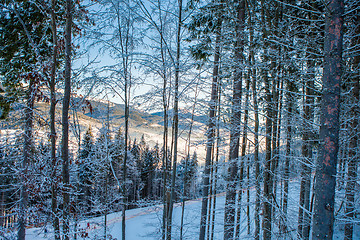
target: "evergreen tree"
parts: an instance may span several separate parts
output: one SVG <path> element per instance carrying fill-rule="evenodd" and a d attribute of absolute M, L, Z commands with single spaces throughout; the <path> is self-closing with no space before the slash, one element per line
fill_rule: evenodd
<path fill-rule="evenodd" d="M 83 143 L 82 141 L 81 149 L 78 162 L 79 174 L 78 173 L 80 191 L 79 196 L 80 208 L 85 214 L 89 214 L 91 212 L 92 204 L 91 198 L 92 196 L 92 187 L 94 183 L 94 170 L 93 165 L 94 147 L 94 143 L 92 131 L 90 127 L 89 127 L 84 136 Z"/>
<path fill-rule="evenodd" d="M 107 202 L 109 198 L 108 194 L 109 192 L 109 182 L 112 175 L 110 163 L 111 161 L 111 155 L 110 157 L 112 146 L 112 142 L 109 129 L 109 126 L 106 126 L 102 128 L 101 127 L 99 136 L 96 141 L 94 148 L 94 157 L 92 163 L 95 169 L 94 173 L 94 180 L 95 202 L 96 200 L 98 210 L 103 211 L 107 211 L 108 207 L 107 206 Z"/>
<path fill-rule="evenodd" d="M 184 193 L 185 193 L 184 199 L 190 199 L 196 195 L 195 191 L 196 191 L 195 187 L 197 174 L 198 169 L 197 154 L 195 151 L 192 156 L 193 157 L 187 156 L 188 157 L 182 159 L 178 167 L 178 182 L 179 180 L 178 187 L 179 185 L 181 191 L 179 192 L 184 192 L 181 190 L 185 189 Z"/>
<path fill-rule="evenodd" d="M 44 68 L 44 62 L 39 61 L 49 60 L 51 56 L 51 30 L 47 25 L 48 16 L 44 12 L 36 3 L 32 1 L 18 0 L 14 3 L 2 0 L 0 4 L 2 11 L 0 15 L 0 44 L 1 48 L 0 57 L 0 78 L 4 93 L 0 97 L 0 118 L 5 118 L 10 110 L 11 104 L 16 101 L 25 94 L 23 86 L 25 81 L 28 84 L 31 79 L 37 87 L 44 78 L 43 74 Z"/>

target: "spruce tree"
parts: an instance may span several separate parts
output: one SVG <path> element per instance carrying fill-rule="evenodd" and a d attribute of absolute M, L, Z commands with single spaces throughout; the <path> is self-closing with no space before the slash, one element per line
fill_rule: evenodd
<path fill-rule="evenodd" d="M 80 151 L 78 164 L 79 168 L 79 175 L 78 173 L 79 181 L 80 193 L 79 197 L 80 207 L 82 211 L 84 211 L 84 215 L 90 214 L 92 206 L 92 199 L 91 201 L 92 193 L 92 187 L 94 182 L 93 175 L 94 172 L 92 159 L 94 155 L 94 141 L 92 131 L 90 127 L 89 127 L 84 136 L 83 141 L 81 145 L 81 151 Z"/>

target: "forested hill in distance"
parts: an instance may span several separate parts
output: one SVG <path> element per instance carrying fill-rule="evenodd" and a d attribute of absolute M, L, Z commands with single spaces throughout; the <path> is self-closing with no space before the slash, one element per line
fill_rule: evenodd
<path fill-rule="evenodd" d="M 124 130 L 124 105 L 97 99 L 84 101 L 82 105 L 77 104 L 75 111 L 70 111 L 70 122 L 73 128 L 74 121 L 78 121 L 80 128 L 80 135 L 84 135 L 89 126 L 91 127 L 95 137 L 98 135 L 99 130 L 109 122 L 111 131 L 116 131 L 120 127 Z M 129 132 L 131 141 L 135 140 L 139 141 L 143 134 L 147 143 L 151 146 L 157 144 L 162 145 L 163 137 L 163 112 L 148 113 L 148 112 L 131 107 L 129 121 Z M 205 149 L 203 143 L 207 116 L 194 116 L 192 139 L 193 150 L 196 150 L 201 156 Z M 46 102 L 37 102 L 35 105 L 35 129 L 38 129 L 37 134 L 42 134 L 46 135 L 47 124 L 49 123 L 49 112 L 50 104 Z M 6 129 L 12 132 L 22 128 L 19 126 L 21 115 L 21 107 L 12 109 L 7 119 L 1 121 L 1 129 Z M 179 152 L 183 152 L 185 148 L 185 143 L 188 133 L 189 126 L 191 119 L 191 114 L 184 111 L 180 113 L 180 122 L 179 127 L 181 131 Z M 61 100 L 57 105 L 56 112 L 57 132 L 61 135 L 61 109 L 62 111 Z M 73 149 L 77 149 L 77 142 L 74 133 L 74 129 L 70 129 L 73 140 Z M 172 112 L 170 109 L 169 114 L 169 127 L 171 127 Z M 72 103 L 77 103 L 82 100 L 75 96 Z M 168 132 L 171 134 L 171 128 Z"/>

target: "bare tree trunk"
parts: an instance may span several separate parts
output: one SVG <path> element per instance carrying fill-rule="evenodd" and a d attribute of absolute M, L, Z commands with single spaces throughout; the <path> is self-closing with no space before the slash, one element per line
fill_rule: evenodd
<path fill-rule="evenodd" d="M 53 37 L 53 54 L 51 74 L 50 83 L 50 134 L 51 148 L 51 162 L 52 166 L 51 181 L 51 207 L 53 216 L 53 220 L 54 236 L 55 240 L 60 240 L 60 233 L 59 220 L 57 206 L 57 184 L 56 180 L 57 172 L 56 146 L 56 129 L 55 124 L 56 92 L 55 88 L 56 84 L 56 72 L 57 64 L 58 48 L 57 35 L 56 16 L 55 12 L 56 4 L 56 0 L 52 0 L 51 13 L 51 25 Z"/>
<path fill-rule="evenodd" d="M 287 107 L 286 128 L 286 151 L 285 149 L 286 154 L 285 158 L 284 175 L 283 180 L 284 178 L 284 190 L 282 204 L 282 210 L 284 217 L 282 224 L 280 227 L 281 234 L 282 233 L 286 232 L 287 227 L 288 205 L 289 182 L 290 168 L 291 148 L 292 130 L 291 119 L 293 112 L 293 97 L 292 93 L 294 86 L 289 80 L 287 84 L 286 103 Z"/>
<path fill-rule="evenodd" d="M 281 113 L 282 101 L 282 93 L 281 88 L 282 90 L 283 81 L 276 76 L 276 78 L 273 82 L 272 97 L 273 95 L 272 104 L 272 108 L 273 106 L 272 113 L 272 140 L 271 138 L 272 152 L 271 167 L 272 181 L 271 185 L 272 191 L 272 218 L 275 214 L 277 209 L 276 199 L 277 193 L 277 170 L 279 159 L 279 149 L 278 140 L 280 136 Z M 279 65 L 276 68 L 276 75 L 280 74 Z"/>
<path fill-rule="evenodd" d="M 359 153 L 358 138 L 359 127 L 358 123 L 359 109 L 358 105 L 359 101 L 359 85 L 360 75 L 359 77 L 360 69 L 360 57 L 358 54 L 354 59 L 353 65 L 354 73 L 352 84 L 351 96 L 349 97 L 353 98 L 353 103 L 351 111 L 351 120 L 349 124 L 351 129 L 349 135 L 351 136 L 349 146 L 349 151 L 348 174 L 347 172 L 348 178 L 346 184 L 346 191 L 345 195 L 346 201 L 345 212 L 347 220 L 345 227 L 345 235 L 344 240 L 349 240 L 353 239 L 354 224 L 352 220 L 355 216 L 355 195 L 356 191 L 355 186 L 357 180 L 358 164 L 359 161 L 357 157 Z M 359 6 L 360 8 L 360 3 L 357 3 L 357 9 L 356 13 L 355 24 L 357 24 L 355 32 L 357 34 L 354 41 L 352 45 L 356 46 L 355 48 L 359 50 L 360 46 L 360 13 Z"/>
<path fill-rule="evenodd" d="M 298 227 L 298 232 L 299 236 L 305 239 L 309 239 L 310 225 L 310 217 L 309 213 L 310 201 L 311 175 L 311 168 L 310 166 L 312 162 L 312 145 L 311 143 L 313 139 L 311 139 L 312 133 L 313 115 L 314 95 L 313 91 L 314 87 L 314 81 L 315 77 L 314 70 L 315 64 L 313 58 L 315 57 L 308 53 L 306 54 L 307 60 L 307 74 L 304 81 L 303 86 L 303 118 L 302 141 L 302 158 L 301 181 L 299 202 Z M 311 31 L 311 36 L 314 35 Z"/>
<path fill-rule="evenodd" d="M 167 111 L 168 109 L 167 98 L 167 94 L 166 90 L 167 86 L 167 79 L 164 72 L 163 85 L 163 107 L 164 115 L 163 119 L 164 119 L 163 141 L 163 154 L 162 158 L 163 178 L 163 202 L 164 206 L 163 211 L 163 219 L 162 234 L 162 238 L 165 239 L 166 228 L 167 218 L 168 213 L 167 212 L 167 197 L 166 199 L 168 188 L 167 189 L 168 173 L 168 115 Z"/>
<path fill-rule="evenodd" d="M 162 167 L 162 171 L 163 177 L 162 175 L 163 187 L 163 205 L 162 228 L 162 239 L 164 240 L 166 236 L 168 209 L 169 204 L 168 197 L 168 176 L 169 172 L 168 149 L 168 105 L 167 86 L 168 76 L 167 78 L 166 61 L 167 61 L 166 56 L 166 51 L 164 45 L 163 31 L 164 25 L 162 17 L 161 11 L 160 1 L 158 1 L 159 18 L 160 24 L 159 28 L 160 40 L 160 47 L 162 67 L 162 73 L 161 71 L 163 81 L 162 98 L 164 116 L 163 117 L 164 124 L 163 131 L 163 144 Z"/>
<path fill-rule="evenodd" d="M 217 179 L 218 171 L 219 155 L 220 143 L 221 139 L 220 134 L 221 111 L 221 80 L 219 83 L 219 93 L 217 111 L 218 111 L 216 127 L 216 147 L 215 166 L 213 191 L 214 199 L 213 197 L 212 213 L 211 228 L 210 235 L 210 239 L 213 240 L 214 238 L 215 219 L 216 215 L 216 203 L 217 197 L 216 199 L 217 189 Z"/>
<path fill-rule="evenodd" d="M 253 38 L 254 34 L 252 18 L 252 12 L 251 5 L 247 0 L 247 8 L 249 12 L 248 14 L 249 20 L 249 40 L 250 45 L 249 50 L 249 57 L 251 69 L 250 70 L 252 94 L 253 99 L 254 111 L 254 152 L 255 174 L 255 186 L 256 192 L 255 201 L 254 222 L 255 220 L 254 239 L 256 240 L 260 239 L 260 200 L 261 196 L 260 175 L 259 148 L 259 141 L 258 137 L 259 133 L 259 121 L 257 92 L 256 81 L 256 69 L 255 65 L 254 40 Z"/>
<path fill-rule="evenodd" d="M 167 208 L 168 208 L 167 199 L 167 195 L 168 189 L 167 185 L 168 177 L 168 146 L 168 119 L 167 108 L 168 110 L 166 87 L 167 83 L 167 79 L 164 72 L 163 85 L 163 102 L 164 118 L 163 147 L 162 165 L 163 171 L 163 203 L 164 207 L 163 208 L 162 235 L 162 239 L 165 239 L 166 232 L 167 218 L 168 213 Z"/>
<path fill-rule="evenodd" d="M 219 26 L 216 34 L 215 47 L 214 63 L 211 95 L 211 99 L 209 103 L 209 116 L 207 134 L 206 153 L 205 162 L 205 166 L 203 178 L 202 202 L 200 223 L 200 227 L 199 240 L 204 240 L 205 238 L 206 225 L 207 215 L 208 199 L 209 187 L 209 181 L 210 167 L 212 155 L 212 149 L 214 145 L 215 128 L 216 118 L 216 108 L 218 97 L 218 92 L 219 68 L 220 52 L 221 30 L 221 26 Z"/>
<path fill-rule="evenodd" d="M 26 184 L 28 179 L 28 167 L 33 156 L 32 155 L 33 149 L 32 151 L 33 139 L 32 133 L 33 131 L 33 111 L 34 107 L 35 87 L 35 81 L 31 76 L 26 96 L 27 102 L 26 107 L 24 111 L 25 127 L 24 133 L 23 156 L 21 167 L 21 177 L 20 198 L 18 222 L 18 240 L 25 240 L 25 233 L 27 217 L 27 213 L 28 197 L 27 188 Z"/>
<path fill-rule="evenodd" d="M 122 205 L 123 203 L 122 212 L 122 240 L 125 240 L 126 234 L 126 210 L 127 204 L 126 206 L 127 201 L 126 196 L 126 185 L 127 167 L 128 151 L 129 131 L 129 79 L 127 74 L 125 74 L 125 81 L 124 85 L 125 89 L 125 94 L 124 98 L 125 104 L 124 103 L 125 113 L 125 147 L 123 165 L 122 192 Z M 126 65 L 128 64 L 123 64 Z"/>
<path fill-rule="evenodd" d="M 245 16 L 245 1 L 241 0 L 236 3 L 236 25 L 235 29 L 236 39 L 234 48 L 235 52 L 235 62 L 237 66 L 235 66 L 233 88 L 232 111 L 231 122 L 229 156 L 229 162 L 226 193 L 225 205 L 224 228 L 224 240 L 232 239 L 234 236 L 235 224 L 236 184 L 236 178 L 238 170 L 239 147 L 241 116 L 242 79 L 242 74 L 241 65 L 243 62 L 242 51 L 243 53 L 243 32 Z"/>
<path fill-rule="evenodd" d="M 210 172 L 209 195 L 208 207 L 207 224 L 207 228 L 206 239 L 209 240 L 211 235 L 210 236 L 211 223 L 212 204 L 213 200 L 215 197 L 213 193 L 213 189 L 214 171 L 213 163 L 214 165 L 214 154 L 215 148 L 213 148 L 212 156 L 211 161 L 210 168 Z"/>
<path fill-rule="evenodd" d="M 69 119 L 68 121 L 69 113 L 69 109 L 71 93 L 71 52 L 72 48 L 71 44 L 72 26 L 72 11 L 73 5 L 72 0 L 66 0 L 66 18 L 65 41 L 65 63 L 64 86 L 65 84 L 63 101 L 62 120 L 62 157 L 63 161 L 62 170 L 63 183 L 64 187 L 63 191 L 63 226 L 64 240 L 69 240 L 70 214 L 70 189 L 69 162 Z"/>
<path fill-rule="evenodd" d="M 255 232 L 254 236 L 255 240 L 259 240 L 260 238 L 260 220 L 261 196 L 260 175 L 260 171 L 259 150 L 259 118 L 257 97 L 256 80 L 256 73 L 253 73 L 252 84 L 253 97 L 254 109 L 254 151 L 255 173 L 255 187 L 256 191 L 255 206 L 254 218 L 255 222 Z"/>
<path fill-rule="evenodd" d="M 246 185 L 247 191 L 247 209 L 246 213 L 247 215 L 247 234 L 250 235 L 251 233 L 251 222 L 250 205 L 250 162 L 248 157 L 247 159 L 247 187 Z"/>
<path fill-rule="evenodd" d="M 236 222 L 235 235 L 235 239 L 239 239 L 240 229 L 241 211 L 242 205 L 241 203 L 242 199 L 243 183 L 245 163 L 245 159 L 247 142 L 248 114 L 248 100 L 249 96 L 250 80 L 250 75 L 246 77 L 246 82 L 245 103 L 244 122 L 243 129 L 243 133 L 241 147 L 241 152 L 240 157 L 241 161 L 239 179 L 238 181 L 239 187 L 237 205 Z"/>
<path fill-rule="evenodd" d="M 265 155 L 264 178 L 264 187 L 263 192 L 264 196 L 263 207 L 263 222 L 262 220 L 263 238 L 265 240 L 271 240 L 272 210 L 272 177 L 271 168 L 272 150 L 271 146 L 272 132 L 272 111 L 271 107 L 272 97 L 270 89 L 270 81 L 268 78 L 268 73 L 266 69 L 262 69 L 262 76 L 264 80 L 266 96 L 265 95 L 266 106 L 265 113 L 266 111 L 265 130 Z M 264 39 L 267 39 L 268 35 L 266 26 L 265 5 L 265 0 L 261 0 L 261 16 L 263 36 Z M 268 44 L 265 41 L 264 46 L 264 62 L 268 62 L 267 50 L 266 48 Z"/>
<path fill-rule="evenodd" d="M 302 155 L 303 159 L 301 177 L 300 200 L 299 215 L 298 228 L 298 232 L 301 237 L 305 239 L 309 239 L 310 225 L 310 199 L 311 177 L 312 150 L 311 141 L 311 132 L 312 134 L 311 124 L 313 124 L 313 110 L 312 110 L 314 102 L 313 92 L 314 86 L 314 80 L 315 76 L 310 72 L 310 78 L 306 80 L 304 87 L 304 93 L 305 97 L 304 104 L 304 112 L 303 116 L 304 126 L 302 140 L 303 140 L 302 151 Z M 308 65 L 308 69 L 312 70 L 313 66 L 312 61 L 308 59 L 308 62 L 311 61 Z"/>
<path fill-rule="evenodd" d="M 120 9 L 118 1 L 115 6 L 116 10 L 118 29 L 118 35 L 121 51 L 122 65 L 123 69 L 124 85 L 124 109 L 125 127 L 124 140 L 125 142 L 124 157 L 122 169 L 122 184 L 121 188 L 122 200 L 122 240 L 125 240 L 126 236 L 126 219 L 127 197 L 126 187 L 127 171 L 127 165 L 129 146 L 129 130 L 130 100 L 131 78 L 131 57 L 129 51 L 131 47 L 131 34 L 132 22 L 129 15 L 133 13 L 127 12 L 125 20 L 120 17 L 122 14 L 123 9 Z M 123 33 L 122 29 L 124 28 L 127 30 Z M 122 25 L 124 20 L 125 27 Z"/>
<path fill-rule="evenodd" d="M 190 153 L 191 139 L 192 129 L 193 127 L 195 110 L 197 102 L 198 92 L 198 83 L 196 86 L 195 93 L 195 97 L 192 110 L 190 124 L 188 135 L 187 143 L 186 148 L 187 148 L 185 152 L 186 152 L 185 170 L 185 174 L 186 174 L 188 170 L 188 162 L 190 159 Z M 180 240 L 184 239 L 183 238 L 183 229 L 185 206 L 185 202 L 187 197 L 187 193 L 186 189 L 187 183 L 186 175 L 185 175 L 183 185 L 184 183 L 183 193 L 181 217 L 180 232 Z"/>
<path fill-rule="evenodd" d="M 179 83 L 180 65 L 181 37 L 182 15 L 182 0 L 178 0 L 178 7 L 179 9 L 177 33 L 176 59 L 175 66 L 175 85 L 174 106 L 174 110 L 173 129 L 174 133 L 173 160 L 173 166 L 171 188 L 171 192 L 170 205 L 168 217 L 167 236 L 166 240 L 171 240 L 172 220 L 173 207 L 175 199 L 175 185 L 176 177 L 177 163 L 178 141 L 178 133 L 179 111 L 178 107 L 179 101 Z"/>
<path fill-rule="evenodd" d="M 332 239 L 333 235 L 334 213 L 335 190 L 336 180 L 336 171 L 338 148 L 339 128 L 340 96 L 340 85 L 342 74 L 341 66 L 342 62 L 343 19 L 344 7 L 344 0 L 327 1 L 326 8 L 326 15 L 325 36 L 324 51 L 325 55 L 324 59 L 323 82 L 323 93 L 321 101 L 320 140 L 319 155 L 316 168 L 315 197 L 312 234 L 312 239 Z"/>
<path fill-rule="evenodd" d="M 263 239 L 266 240 L 271 239 L 271 235 L 272 213 L 272 187 L 273 179 L 271 170 L 272 156 L 271 140 L 272 136 L 272 117 L 271 102 L 272 96 L 269 89 L 270 85 L 268 78 L 265 76 L 266 100 L 267 104 L 266 109 L 266 129 L 265 146 L 266 150 L 265 157 L 264 182 L 264 191 L 263 189 L 264 196 L 263 221 L 262 225 L 264 233 L 263 234 Z"/>

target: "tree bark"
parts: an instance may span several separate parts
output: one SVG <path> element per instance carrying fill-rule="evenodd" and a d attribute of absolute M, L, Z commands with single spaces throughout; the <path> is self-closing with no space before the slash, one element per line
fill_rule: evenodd
<path fill-rule="evenodd" d="M 125 84 L 124 82 L 125 90 L 125 94 L 124 98 L 125 104 L 124 103 L 125 113 L 125 147 L 124 154 L 122 179 L 122 231 L 122 240 L 125 240 L 126 234 L 126 206 L 127 208 L 126 201 L 127 203 L 126 194 L 126 186 L 127 170 L 127 166 L 129 138 L 129 93 L 129 88 L 128 77 L 126 73 L 125 76 Z"/>
<path fill-rule="evenodd" d="M 232 108 L 230 136 L 229 158 L 229 162 L 226 193 L 225 205 L 224 228 L 224 240 L 233 239 L 235 227 L 236 193 L 236 179 L 238 170 L 239 152 L 239 145 L 241 125 L 241 108 L 242 86 L 242 69 L 241 65 L 243 62 L 243 32 L 245 16 L 245 0 L 241 0 L 235 4 L 237 17 L 236 18 L 235 37 L 236 37 L 234 49 L 235 53 L 235 62 L 236 64 L 234 74 Z"/>
<path fill-rule="evenodd" d="M 336 168 L 337 162 L 339 130 L 340 94 L 340 85 L 342 74 L 342 52 L 343 26 L 344 0 L 333 0 L 327 2 L 327 6 L 325 32 L 324 56 L 323 83 L 323 93 L 321 101 L 320 138 L 320 149 L 316 169 L 315 196 L 312 236 L 313 239 L 332 239 L 333 235 L 334 213 L 335 188 L 336 182 Z"/>
<path fill-rule="evenodd" d="M 66 0 L 66 17 L 65 40 L 65 62 L 64 85 L 63 110 L 62 111 L 62 157 L 63 163 L 62 167 L 63 187 L 63 228 L 64 240 L 69 240 L 70 214 L 70 187 L 69 164 L 69 111 L 71 92 L 71 62 L 72 40 L 72 17 L 73 5 L 72 0 Z"/>
<path fill-rule="evenodd" d="M 240 231 L 241 226 L 240 225 L 242 203 L 241 205 L 243 188 L 243 183 L 245 164 L 245 160 L 247 141 L 248 116 L 248 110 L 250 82 L 250 70 L 249 72 L 249 76 L 246 77 L 246 82 L 245 103 L 244 120 L 241 147 L 240 160 L 241 158 L 240 168 L 240 172 L 238 181 L 239 187 L 237 203 L 236 221 L 235 234 L 235 239 L 239 239 Z M 247 169 L 249 170 L 249 166 L 248 162 L 246 162 L 247 166 Z M 247 170 L 247 172 L 249 176 L 249 171 L 248 172 Z"/>
<path fill-rule="evenodd" d="M 253 100 L 254 112 L 254 152 L 255 174 L 255 191 L 256 189 L 255 204 L 254 219 L 255 223 L 254 232 L 254 240 L 260 240 L 260 201 L 261 196 L 260 175 L 259 148 L 259 126 L 258 101 L 256 81 L 257 81 L 256 76 L 257 71 L 256 70 L 255 63 L 254 40 L 254 32 L 252 18 L 252 14 L 250 11 L 250 6 L 254 3 L 250 4 L 247 1 L 247 7 L 249 11 L 248 15 L 249 17 L 249 37 L 250 41 L 249 56 L 251 69 L 250 73 L 251 79 L 251 87 Z"/>
<path fill-rule="evenodd" d="M 57 170 L 56 147 L 56 141 L 57 137 L 56 134 L 55 119 L 56 97 L 56 92 L 55 88 L 56 84 L 56 71 L 57 67 L 58 47 L 57 35 L 56 16 L 55 12 L 56 4 L 56 0 L 52 0 L 51 9 L 51 25 L 53 37 L 53 48 L 52 65 L 50 83 L 50 128 L 51 153 L 51 162 L 52 166 L 51 181 L 51 207 L 53 216 L 53 220 L 54 236 L 55 240 L 60 240 L 60 233 L 59 220 L 57 206 L 57 181 L 56 183 L 57 175 Z"/>
<path fill-rule="evenodd" d="M 292 127 L 291 118 L 293 114 L 293 101 L 294 97 L 292 93 L 295 87 L 294 86 L 289 80 L 287 83 L 286 103 L 287 107 L 286 128 L 286 143 L 285 158 L 284 175 L 283 180 L 284 178 L 284 192 L 282 198 L 282 210 L 284 217 L 283 221 L 280 227 L 280 229 L 281 233 L 285 233 L 287 228 L 288 210 L 288 201 L 289 187 L 290 167 L 291 151 Z"/>
<path fill-rule="evenodd" d="M 352 100 L 353 105 L 351 110 L 350 133 L 349 153 L 348 172 L 347 171 L 348 178 L 346 184 L 346 190 L 345 195 L 346 201 L 345 212 L 347 220 L 345 224 L 345 235 L 344 240 L 349 240 L 353 239 L 354 224 L 352 221 L 355 216 L 355 195 L 356 191 L 355 187 L 357 178 L 358 166 L 358 157 L 359 152 L 358 139 L 359 126 L 358 117 L 360 111 L 358 105 L 359 101 L 360 61 L 360 54 L 354 57 L 353 65 L 354 73 L 352 84 L 352 88 L 350 96 Z M 360 3 L 356 3 L 358 4 L 354 6 L 357 7 L 356 16 L 354 23 L 357 24 L 355 32 L 357 37 L 355 37 L 352 45 L 355 46 L 355 49 L 359 50 L 360 46 L 360 13 L 359 6 L 360 8 Z"/>
<path fill-rule="evenodd" d="M 304 94 L 305 96 L 303 109 L 304 109 L 303 115 L 302 152 L 302 156 L 303 160 L 302 164 L 301 179 L 300 196 L 299 203 L 300 201 L 298 220 L 298 233 L 302 238 L 307 239 L 309 238 L 310 224 L 310 217 L 309 213 L 310 201 L 311 175 L 311 169 L 310 164 L 312 163 L 312 159 L 311 132 L 312 134 L 311 124 L 313 124 L 313 110 L 312 110 L 314 102 L 313 92 L 314 86 L 314 80 L 315 76 L 311 73 L 313 66 L 313 61 L 308 60 L 308 73 L 310 78 L 305 80 L 304 89 Z"/>
<path fill-rule="evenodd" d="M 33 148 L 32 150 L 33 142 L 33 116 L 35 92 L 35 81 L 32 76 L 30 79 L 28 89 L 26 95 L 27 102 L 26 107 L 24 111 L 25 127 L 23 138 L 24 138 L 23 151 L 23 157 L 21 167 L 21 176 L 20 199 L 18 223 L 18 240 L 25 240 L 25 234 L 27 217 L 28 197 L 27 187 L 28 173 L 28 167 L 33 156 Z"/>
<path fill-rule="evenodd" d="M 205 162 L 205 166 L 203 178 L 202 201 L 200 224 L 199 240 L 204 240 L 205 238 L 206 225 L 207 215 L 208 202 L 209 184 L 210 167 L 212 155 L 212 149 L 214 145 L 214 141 L 216 124 L 216 108 L 218 97 L 218 93 L 219 91 L 218 86 L 220 61 L 220 52 L 221 30 L 221 26 L 219 26 L 216 33 L 215 48 L 214 63 L 213 74 L 211 95 L 211 99 L 209 103 L 209 116 L 207 134 L 206 153 Z"/>
<path fill-rule="evenodd" d="M 179 77 L 180 71 L 181 37 L 182 15 L 182 0 L 178 0 L 179 15 L 178 15 L 177 38 L 176 54 L 175 71 L 175 80 L 174 109 L 173 130 L 174 132 L 173 159 L 172 175 L 171 190 L 170 204 L 168 217 L 167 236 L 166 240 L 171 240 L 172 217 L 174 201 L 175 201 L 175 185 L 176 177 L 177 163 L 178 141 L 178 133 L 179 111 Z"/>
<path fill-rule="evenodd" d="M 263 194 L 264 198 L 263 205 L 263 220 L 262 224 L 263 234 L 263 240 L 271 240 L 272 211 L 272 177 L 271 168 L 272 150 L 271 146 L 272 132 L 272 111 L 271 107 L 272 97 L 270 89 L 270 81 L 268 76 L 268 72 L 266 69 L 262 69 L 262 76 L 264 80 L 265 86 L 265 96 L 266 106 L 265 113 L 266 111 L 265 130 L 265 146 L 264 181 Z M 268 34 L 266 25 L 265 4 L 265 0 L 261 0 L 261 14 L 263 37 L 266 41 Z M 263 60 L 266 64 L 268 60 L 267 51 L 267 44 L 265 41 L 264 46 L 264 50 Z"/>

